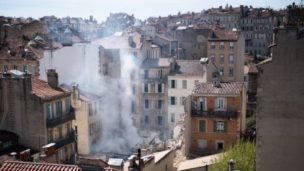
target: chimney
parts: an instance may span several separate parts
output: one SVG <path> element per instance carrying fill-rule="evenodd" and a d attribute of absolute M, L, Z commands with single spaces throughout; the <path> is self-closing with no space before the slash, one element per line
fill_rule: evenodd
<path fill-rule="evenodd" d="M 47 81 L 50 86 L 55 89 L 59 88 L 58 87 L 58 74 L 55 69 L 49 69 L 47 72 Z"/>

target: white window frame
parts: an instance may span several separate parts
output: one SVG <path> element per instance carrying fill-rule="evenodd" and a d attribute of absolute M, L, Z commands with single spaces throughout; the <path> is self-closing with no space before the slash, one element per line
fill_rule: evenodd
<path fill-rule="evenodd" d="M 225 130 L 225 122 L 223 121 L 216 121 L 216 131 L 219 132 L 224 132 Z"/>
<path fill-rule="evenodd" d="M 219 97 L 217 98 L 216 99 L 215 106 L 215 110 L 218 111 L 226 111 L 227 103 L 227 99 L 223 97 Z"/>

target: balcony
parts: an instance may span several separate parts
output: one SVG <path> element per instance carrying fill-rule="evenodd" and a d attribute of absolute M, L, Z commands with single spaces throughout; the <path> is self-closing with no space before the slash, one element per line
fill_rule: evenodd
<path fill-rule="evenodd" d="M 61 115 L 56 117 L 57 118 L 47 119 L 47 126 L 48 128 L 52 128 L 64 123 L 75 119 L 75 113 L 74 108 L 71 107 L 70 111 L 68 113 L 64 114 Z"/>
<path fill-rule="evenodd" d="M 75 142 L 75 131 L 73 130 L 69 132 L 65 137 L 55 141 L 55 149 L 58 149 L 62 147 L 71 143 Z"/>
<path fill-rule="evenodd" d="M 206 111 L 196 110 L 192 110 L 192 116 L 197 117 L 208 117 L 212 118 L 210 117 L 225 118 L 236 118 L 238 116 L 238 112 L 233 110 L 223 111 L 218 111 L 210 110 Z"/>

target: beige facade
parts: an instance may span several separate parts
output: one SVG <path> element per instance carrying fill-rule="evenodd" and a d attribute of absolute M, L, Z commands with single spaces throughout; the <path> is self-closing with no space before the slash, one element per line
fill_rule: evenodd
<path fill-rule="evenodd" d="M 244 78 L 244 61 L 245 45 L 244 38 L 242 33 L 225 30 L 214 30 L 209 37 L 208 41 L 207 56 L 209 60 L 208 69 L 207 80 L 208 82 L 212 81 L 212 74 L 216 71 L 221 72 L 221 78 L 220 78 L 222 82 L 243 82 Z"/>
<path fill-rule="evenodd" d="M 75 119 L 74 124 L 75 128 L 77 125 L 77 142 L 78 154 L 81 155 L 88 155 L 92 154 L 93 150 L 93 144 L 99 140 L 101 135 L 101 117 L 97 115 L 97 111 L 95 110 L 99 104 L 100 100 L 98 99 L 96 95 L 93 99 L 92 96 L 91 96 L 84 94 L 83 93 L 79 94 L 80 93 L 77 87 L 73 87 L 72 101 L 72 105 L 75 109 Z"/>

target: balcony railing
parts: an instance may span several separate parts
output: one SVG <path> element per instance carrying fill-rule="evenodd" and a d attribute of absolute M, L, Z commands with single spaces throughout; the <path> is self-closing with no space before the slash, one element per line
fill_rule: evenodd
<path fill-rule="evenodd" d="M 236 118 L 238 116 L 238 112 L 233 110 L 223 111 L 218 111 L 210 110 L 206 111 L 198 110 L 192 110 L 192 116 L 199 117 L 211 117 L 228 118 Z"/>
<path fill-rule="evenodd" d="M 74 108 L 71 107 L 69 112 L 56 117 L 57 118 L 47 119 L 47 127 L 52 128 L 57 126 L 61 124 L 75 119 L 75 113 Z"/>
<path fill-rule="evenodd" d="M 55 148 L 58 149 L 68 144 L 75 142 L 75 131 L 73 130 L 69 132 L 65 137 L 55 141 Z"/>

